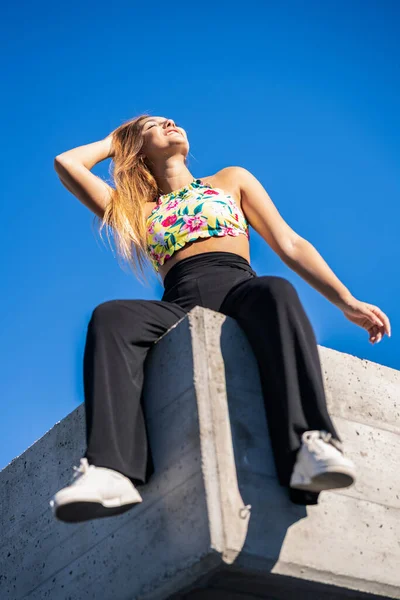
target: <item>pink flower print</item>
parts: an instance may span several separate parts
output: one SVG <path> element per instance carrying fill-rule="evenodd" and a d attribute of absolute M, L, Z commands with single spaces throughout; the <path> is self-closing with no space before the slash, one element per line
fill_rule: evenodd
<path fill-rule="evenodd" d="M 179 200 L 175 199 L 173 200 L 171 200 L 166 206 L 166 210 L 169 210 L 176 207 L 179 203 Z"/>
<path fill-rule="evenodd" d="M 174 224 L 175 223 L 177 219 L 177 215 L 170 215 L 164 219 L 161 223 L 164 227 L 167 227 Z"/>
<path fill-rule="evenodd" d="M 151 256 L 154 261 L 160 264 L 161 264 L 163 255 L 154 251 L 153 251 Z"/>
<path fill-rule="evenodd" d="M 148 232 L 151 234 L 155 233 L 154 232 L 154 222 L 153 222 L 148 229 Z"/>
<path fill-rule="evenodd" d="M 185 225 L 182 226 L 182 230 L 186 230 L 190 232 L 196 231 L 200 229 L 201 229 L 201 227 L 207 223 L 207 218 L 205 217 L 199 216 L 197 215 L 193 216 L 183 215 L 183 220 L 185 221 Z"/>
<path fill-rule="evenodd" d="M 171 258 L 171 255 L 167 254 L 166 254 L 164 258 L 164 262 L 170 258 Z"/>
<path fill-rule="evenodd" d="M 234 218 L 235 216 L 236 221 L 239 221 L 239 217 L 238 213 L 235 213 Z"/>
<path fill-rule="evenodd" d="M 216 191 L 212 189 L 208 189 L 210 190 L 203 191 L 204 195 L 219 195 L 219 192 Z"/>
<path fill-rule="evenodd" d="M 221 226 L 221 228 L 220 229 L 224 236 L 225 235 L 230 235 L 237 236 L 238 234 L 237 230 L 230 226 Z"/>

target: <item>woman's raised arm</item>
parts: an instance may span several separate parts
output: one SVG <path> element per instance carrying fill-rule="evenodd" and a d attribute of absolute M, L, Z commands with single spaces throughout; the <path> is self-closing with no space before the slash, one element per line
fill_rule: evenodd
<path fill-rule="evenodd" d="M 111 199 L 112 187 L 90 171 L 94 165 L 104 160 L 113 156 L 112 141 L 112 134 L 101 140 L 71 149 L 56 156 L 54 160 L 54 167 L 63 185 L 87 207 L 102 219 L 107 205 Z"/>

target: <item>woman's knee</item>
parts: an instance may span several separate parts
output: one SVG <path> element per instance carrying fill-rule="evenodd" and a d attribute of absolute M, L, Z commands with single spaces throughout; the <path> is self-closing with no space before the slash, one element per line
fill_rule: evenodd
<path fill-rule="evenodd" d="M 110 326 L 114 328 L 118 325 L 121 325 L 123 321 L 123 308 L 118 300 L 109 300 L 111 301 L 106 301 L 96 306 L 92 313 L 89 323 L 90 327 L 99 327 Z M 131 302 L 135 302 L 133 299 Z"/>
<path fill-rule="evenodd" d="M 259 276 L 258 278 L 261 288 L 267 292 L 275 297 L 280 299 L 293 298 L 293 296 L 298 297 L 297 291 L 294 285 L 287 279 L 283 277 L 279 276 Z"/>

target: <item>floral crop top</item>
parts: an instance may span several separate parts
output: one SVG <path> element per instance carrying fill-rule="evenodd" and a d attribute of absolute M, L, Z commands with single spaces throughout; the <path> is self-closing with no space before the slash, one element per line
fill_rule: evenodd
<path fill-rule="evenodd" d="M 148 253 L 152 264 L 156 272 L 174 253 L 188 243 L 196 239 L 216 236 L 220 237 L 228 235 L 235 236 L 243 234 L 250 238 L 248 221 L 230 195 L 225 193 L 222 189 L 203 184 L 200 179 L 195 179 L 192 183 L 171 193 L 160 196 L 157 201 L 157 205 L 152 211 L 146 220 Z"/>

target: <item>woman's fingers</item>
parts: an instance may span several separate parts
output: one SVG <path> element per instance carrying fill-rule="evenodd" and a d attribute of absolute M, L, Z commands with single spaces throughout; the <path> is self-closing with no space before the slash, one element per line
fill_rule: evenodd
<path fill-rule="evenodd" d="M 391 335 L 391 331 L 390 322 L 388 318 L 384 312 L 380 310 L 377 306 L 371 306 L 371 310 L 373 314 L 377 316 L 381 322 L 383 326 L 385 331 L 390 338 Z"/>
<path fill-rule="evenodd" d="M 375 325 L 373 325 L 370 329 L 369 331 L 370 337 L 369 341 L 372 343 L 374 343 L 378 341 L 379 328 Z"/>

